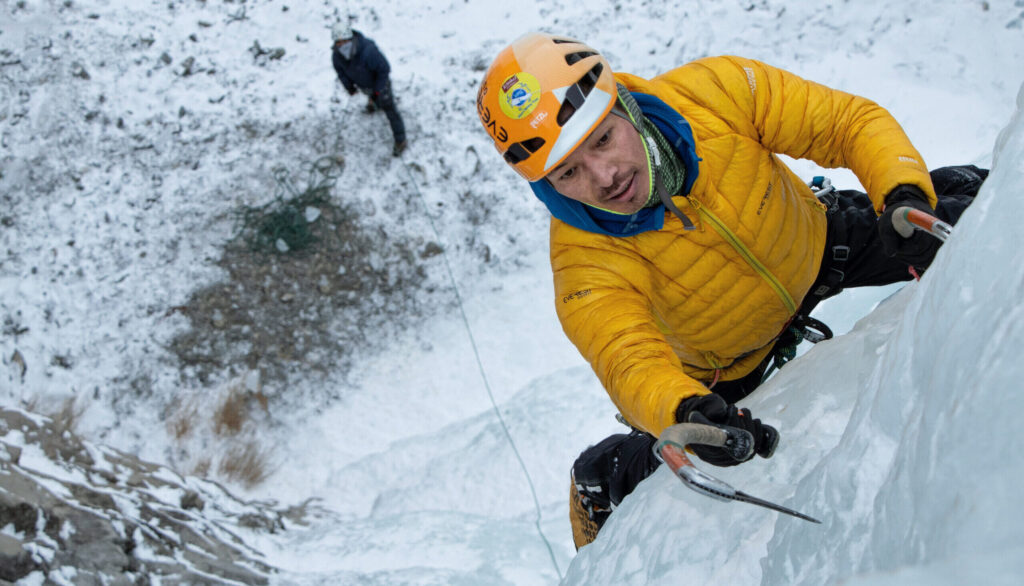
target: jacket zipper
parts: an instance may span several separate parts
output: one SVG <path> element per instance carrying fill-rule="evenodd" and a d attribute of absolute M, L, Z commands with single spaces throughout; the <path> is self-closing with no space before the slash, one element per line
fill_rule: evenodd
<path fill-rule="evenodd" d="M 686 198 L 697 211 L 700 216 L 708 220 L 717 233 L 726 240 L 767 283 L 777 294 L 791 315 L 795 314 L 797 307 L 792 297 L 778 279 L 763 265 L 725 224 L 711 212 L 703 207 L 699 201 L 691 197 Z"/>

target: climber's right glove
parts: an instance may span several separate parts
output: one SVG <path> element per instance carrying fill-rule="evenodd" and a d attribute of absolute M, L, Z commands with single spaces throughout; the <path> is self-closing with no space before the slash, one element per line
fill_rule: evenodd
<path fill-rule="evenodd" d="M 727 404 L 721 395 L 712 394 L 690 397 L 682 401 L 676 411 L 676 422 L 726 425 L 746 431 L 752 435 L 754 448 L 752 453 L 745 460 L 737 460 L 727 448 L 693 444 L 689 446 L 702 460 L 717 466 L 734 466 L 752 458 L 755 453 L 765 459 L 772 456 L 779 440 L 778 431 L 773 427 L 763 423 L 758 419 L 752 417 L 749 409 L 739 409 L 734 405 Z"/>
<path fill-rule="evenodd" d="M 935 216 L 935 210 L 929 205 L 926 194 L 917 186 L 906 184 L 898 186 L 886 196 L 884 210 L 878 221 L 879 238 L 887 255 L 911 265 L 920 270 L 927 268 L 941 244 L 936 238 L 923 232 L 915 230 L 908 236 L 902 236 L 893 225 L 893 214 L 899 207 L 909 207 L 926 213 L 931 216 Z"/>

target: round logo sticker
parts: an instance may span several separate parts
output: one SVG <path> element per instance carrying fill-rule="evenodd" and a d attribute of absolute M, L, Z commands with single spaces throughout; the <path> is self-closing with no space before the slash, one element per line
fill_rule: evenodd
<path fill-rule="evenodd" d="M 511 76 L 502 84 L 499 104 L 502 111 L 512 119 L 521 119 L 530 114 L 539 102 L 541 93 L 539 83 L 535 77 L 524 71 Z"/>

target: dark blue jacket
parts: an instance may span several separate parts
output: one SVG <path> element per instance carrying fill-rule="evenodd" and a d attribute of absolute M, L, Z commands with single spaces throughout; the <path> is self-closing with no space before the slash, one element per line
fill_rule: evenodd
<path fill-rule="evenodd" d="M 353 30 L 354 36 L 352 42 L 356 44 L 354 53 L 351 59 L 345 59 L 339 52 L 337 48 L 332 48 L 332 62 L 339 78 L 349 92 L 353 91 L 356 87 L 375 92 L 381 92 L 388 83 L 390 68 L 389 64 L 374 42 L 358 31 Z"/>

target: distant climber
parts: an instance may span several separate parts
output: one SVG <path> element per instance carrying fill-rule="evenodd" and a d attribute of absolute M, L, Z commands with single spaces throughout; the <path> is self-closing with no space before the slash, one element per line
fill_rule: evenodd
<path fill-rule="evenodd" d="M 369 97 L 365 112 L 373 114 L 378 108 L 385 113 L 390 124 L 394 140 L 393 155 L 399 157 L 408 146 L 404 123 L 397 109 L 389 76 L 391 66 L 373 40 L 363 35 L 360 31 L 352 29 L 348 23 L 337 23 L 332 28 L 332 64 L 339 78 L 349 95 L 353 95 L 359 90 Z"/>

